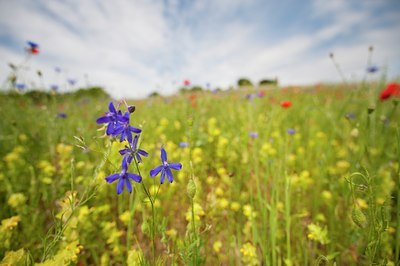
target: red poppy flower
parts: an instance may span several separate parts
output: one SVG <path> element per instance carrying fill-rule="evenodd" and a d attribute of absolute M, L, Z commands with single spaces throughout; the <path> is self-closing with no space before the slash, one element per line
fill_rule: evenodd
<path fill-rule="evenodd" d="M 35 55 L 38 54 L 39 54 L 39 52 L 38 48 L 30 48 L 29 51 L 30 53 Z"/>
<path fill-rule="evenodd" d="M 189 86 L 190 85 L 190 81 L 186 79 L 186 80 L 183 81 L 184 86 Z"/>
<path fill-rule="evenodd" d="M 392 96 L 395 96 L 400 97 L 400 85 L 396 83 L 392 83 L 388 85 L 387 86 L 383 91 L 382 91 L 380 95 L 380 99 L 381 101 L 385 101 L 386 100 Z"/>
<path fill-rule="evenodd" d="M 292 106 L 292 102 L 288 101 L 283 101 L 282 103 L 281 101 L 281 106 L 284 108 L 288 108 Z"/>

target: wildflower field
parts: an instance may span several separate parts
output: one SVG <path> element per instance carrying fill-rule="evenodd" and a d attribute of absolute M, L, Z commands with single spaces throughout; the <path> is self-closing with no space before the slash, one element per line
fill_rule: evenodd
<path fill-rule="evenodd" d="M 400 112 L 397 98 L 380 94 L 387 84 L 382 82 L 265 90 L 241 89 L 212 93 L 184 94 L 168 98 L 154 97 L 138 101 L 116 101 L 103 95 L 79 94 L 24 94 L 12 93 L 0 95 L 0 265 L 398 265 L 400 256 L 400 188 Z"/>

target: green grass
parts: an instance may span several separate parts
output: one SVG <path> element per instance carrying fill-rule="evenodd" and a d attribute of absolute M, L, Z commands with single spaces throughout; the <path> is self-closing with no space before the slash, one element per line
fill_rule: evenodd
<path fill-rule="evenodd" d="M 400 112 L 395 99 L 378 102 L 379 85 L 361 84 L 352 88 L 341 86 L 267 91 L 264 98 L 245 99 L 246 91 L 196 94 L 196 105 L 185 95 L 165 99 L 157 98 L 129 102 L 137 107 L 131 118 L 131 124 L 142 128 L 140 147 L 150 153 L 137 170 L 132 163 L 129 171 L 142 174 L 143 185 L 135 183 L 132 195 L 125 191 L 117 197 L 115 184 L 106 184 L 104 177 L 120 171 L 121 158 L 118 152 L 124 145 L 103 137 L 104 131 L 94 121 L 107 110 L 109 99 L 87 95 L 77 97 L 57 95 L 46 98 L 0 95 L 0 203 L 0 257 L 12 264 L 25 263 L 99 265 L 309 265 L 361 265 L 398 263 L 400 250 L 399 218 Z M 160 164 L 159 151 L 162 144 L 167 149 L 169 162 L 182 162 L 183 170 L 174 173 L 174 182 L 159 186 L 159 177 L 149 178 L 149 170 Z M 294 105 L 284 110 L 278 103 L 289 99 Z M 193 198 L 188 196 L 188 182 L 197 189 Z M 182 140 L 191 144 L 186 148 L 178 147 Z M 56 117 L 60 111 L 68 114 L 66 119 Z M 249 138 L 249 132 L 258 132 L 258 138 Z M 345 119 L 350 112 L 356 115 L 354 119 Z M 143 187 L 152 195 L 152 205 Z M 289 128 L 296 130 L 292 136 L 286 132 Z"/>

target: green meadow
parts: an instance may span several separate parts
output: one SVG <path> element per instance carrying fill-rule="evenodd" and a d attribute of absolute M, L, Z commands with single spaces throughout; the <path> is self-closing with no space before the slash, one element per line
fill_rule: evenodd
<path fill-rule="evenodd" d="M 398 265 L 400 256 L 400 188 L 400 112 L 397 99 L 378 100 L 385 83 L 360 83 L 315 86 L 306 88 L 238 89 L 228 91 L 187 93 L 165 98 L 158 96 L 136 101 L 130 100 L 123 101 L 113 100 L 99 90 L 68 94 L 10 93 L 0 95 L 0 265 L 327 265 Z M 104 124 L 97 124 L 95 120 L 107 113 L 110 100 L 124 113 L 129 105 L 134 105 L 136 110 L 130 115 L 130 125 L 142 129 L 138 145 L 149 154 L 139 163 L 135 158 L 128 171 L 142 176 L 142 183 L 132 182 L 132 194 L 125 187 L 121 194 L 116 193 L 117 182 L 107 184 L 105 177 L 121 172 L 121 156 L 119 152 L 128 143 L 106 135 Z M 168 162 L 182 163 L 182 170 L 172 170 L 173 182 L 160 183 L 160 176 L 150 177 L 150 170 L 162 164 L 159 153 L 162 146 L 168 154 Z M 287 100 L 291 106 L 282 105 Z"/>

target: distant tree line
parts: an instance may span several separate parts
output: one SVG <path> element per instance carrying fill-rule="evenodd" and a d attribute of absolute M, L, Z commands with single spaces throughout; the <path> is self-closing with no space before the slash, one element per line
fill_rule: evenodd
<path fill-rule="evenodd" d="M 249 79 L 245 78 L 241 78 L 237 81 L 237 85 L 240 89 L 240 87 L 251 87 L 255 86 L 253 84 Z M 259 81 L 258 85 L 261 86 L 274 85 L 278 85 L 278 79 L 276 78 L 274 79 L 263 79 Z"/>

